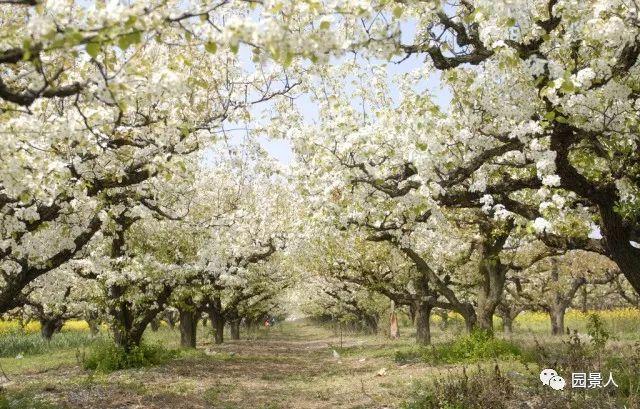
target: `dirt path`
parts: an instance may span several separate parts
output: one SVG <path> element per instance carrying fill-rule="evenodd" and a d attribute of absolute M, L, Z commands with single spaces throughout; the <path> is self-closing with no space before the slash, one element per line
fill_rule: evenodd
<path fill-rule="evenodd" d="M 360 346 L 356 353 L 348 352 L 339 357 L 334 356 L 333 347 L 339 344 L 339 339 L 327 333 L 318 334 L 313 328 L 298 327 L 294 333 L 280 334 L 275 331 L 268 339 L 233 341 L 221 345 L 199 344 L 198 351 L 170 362 L 163 366 L 138 370 L 126 370 L 104 375 L 87 373 L 76 365 L 40 373 L 24 374 L 17 379 L 21 386 L 36 390 L 67 408 L 113 409 L 118 408 L 170 408 L 174 409 L 223 408 L 374 408 L 396 407 L 405 397 L 412 378 L 426 374 L 427 368 L 420 366 L 397 367 L 388 357 L 379 357 L 366 353 L 381 346 L 375 343 L 384 341 L 371 338 L 344 338 L 344 347 Z"/>

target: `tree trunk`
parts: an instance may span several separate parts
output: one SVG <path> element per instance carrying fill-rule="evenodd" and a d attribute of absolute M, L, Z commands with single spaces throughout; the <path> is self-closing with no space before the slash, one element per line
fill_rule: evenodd
<path fill-rule="evenodd" d="M 506 278 L 506 270 L 502 265 L 498 256 L 493 252 L 502 248 L 495 249 L 491 246 L 489 255 L 480 262 L 480 276 L 482 277 L 477 294 L 477 306 L 476 310 L 477 326 L 481 329 L 493 333 L 493 317 L 498 306 L 502 300 Z"/>
<path fill-rule="evenodd" d="M 566 308 L 561 306 L 557 306 L 549 311 L 549 313 L 551 320 L 551 331 L 552 335 L 564 335 L 564 320 L 565 316 Z"/>
<path fill-rule="evenodd" d="M 409 306 L 408 310 L 409 312 L 409 319 L 412 321 L 410 322 L 415 322 L 416 314 L 416 308 L 414 303 L 410 303 Z"/>
<path fill-rule="evenodd" d="M 457 311 L 457 312 L 461 314 L 465 323 L 466 332 L 470 333 L 478 327 L 477 318 L 476 314 L 472 307 Z"/>
<path fill-rule="evenodd" d="M 599 211 L 602 221 L 602 234 L 606 240 L 605 241 L 608 252 L 612 260 L 616 262 L 621 271 L 635 290 L 637 294 L 640 294 L 640 257 L 640 249 L 633 247 L 630 243 L 632 229 L 616 211 L 615 207 L 617 203 L 616 197 L 612 195 L 607 198 L 609 203 L 599 205 Z"/>
<path fill-rule="evenodd" d="M 44 318 L 40 319 L 41 329 L 41 335 L 45 340 L 50 341 L 55 333 L 60 331 L 65 322 L 61 319 L 57 318 L 50 319 L 52 318 Z"/>
<path fill-rule="evenodd" d="M 507 219 L 504 223 L 498 223 L 489 219 L 484 219 L 479 222 L 479 229 L 483 239 L 479 246 L 481 259 L 478 267 L 480 279 L 477 294 L 477 307 L 476 312 L 477 326 L 481 329 L 493 334 L 493 317 L 498 306 L 502 301 L 506 279 L 507 268 L 501 263 L 500 254 L 514 226 L 514 219 Z"/>
<path fill-rule="evenodd" d="M 491 309 L 479 308 L 479 313 L 477 317 L 477 327 L 485 331 L 493 332 L 493 313 L 488 312 Z"/>
<path fill-rule="evenodd" d="M 390 338 L 395 339 L 399 339 L 400 335 L 397 317 L 395 306 L 395 302 L 391 299 L 391 308 L 390 319 L 389 334 Z"/>
<path fill-rule="evenodd" d="M 125 330 L 114 330 L 114 340 L 117 345 L 122 348 L 127 352 L 129 352 L 140 345 L 142 340 L 142 336 L 145 331 L 138 328 L 130 328 Z"/>
<path fill-rule="evenodd" d="M 587 287 L 583 286 L 581 290 L 581 294 L 582 298 L 581 303 L 581 312 L 585 315 L 588 311 L 588 294 Z"/>
<path fill-rule="evenodd" d="M 502 330 L 504 334 L 513 334 L 513 324 L 518 315 L 523 311 L 523 308 L 518 306 L 508 305 L 504 303 L 501 303 L 496 310 L 497 315 L 501 318 L 502 326 Z"/>
<path fill-rule="evenodd" d="M 430 345 L 431 341 L 430 323 L 430 319 L 431 313 L 433 307 L 425 301 L 418 301 L 415 309 L 416 313 L 415 321 L 416 329 L 416 333 L 417 343 L 424 345 Z"/>
<path fill-rule="evenodd" d="M 188 348 L 196 348 L 196 343 L 197 325 L 198 319 L 197 314 L 194 310 L 190 309 L 184 309 L 186 310 L 179 309 L 179 324 L 181 340 L 181 347 Z"/>
<path fill-rule="evenodd" d="M 214 330 L 215 342 L 217 344 L 223 343 L 224 339 L 224 330 L 225 320 L 223 314 L 221 302 L 220 297 L 215 297 L 210 301 L 208 310 L 209 316 L 212 326 Z"/>
<path fill-rule="evenodd" d="M 230 331 L 230 335 L 232 340 L 240 340 L 240 319 L 235 319 L 229 322 Z"/>
<path fill-rule="evenodd" d="M 506 314 L 501 317 L 502 319 L 502 329 L 505 334 L 512 334 L 513 332 L 513 321 L 512 317 L 508 314 Z"/>
<path fill-rule="evenodd" d="M 140 346 L 144 332 L 151 321 L 157 316 L 159 310 L 148 310 L 136 317 L 136 313 L 132 310 L 129 301 L 120 303 L 118 307 L 113 308 L 111 312 L 112 318 L 114 322 L 112 329 L 114 336 L 114 340 L 117 345 L 123 348 L 126 352 L 130 352 L 134 348 Z"/>

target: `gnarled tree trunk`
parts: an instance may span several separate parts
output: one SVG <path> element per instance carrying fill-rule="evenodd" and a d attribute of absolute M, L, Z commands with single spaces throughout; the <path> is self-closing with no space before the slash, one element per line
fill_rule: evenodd
<path fill-rule="evenodd" d="M 416 301 L 416 306 L 415 310 L 416 312 L 415 318 L 416 332 L 416 337 L 417 343 L 424 345 L 428 345 L 431 343 L 430 320 L 431 312 L 433 307 L 427 302 L 422 300 Z"/>
<path fill-rule="evenodd" d="M 491 257 L 481 260 L 480 265 L 480 271 L 481 279 L 477 295 L 477 305 L 476 309 L 477 325 L 482 330 L 493 332 L 493 317 L 498 306 L 502 299 L 506 278 L 506 270 L 501 264 L 497 256 Z"/>
<path fill-rule="evenodd" d="M 155 298 L 154 306 L 136 306 L 135 309 L 131 301 L 121 299 L 126 291 L 126 286 L 122 285 L 112 285 L 108 291 L 113 303 L 109 308 L 109 313 L 113 321 L 112 330 L 114 335 L 114 339 L 117 345 L 123 348 L 128 352 L 140 345 L 144 332 L 149 324 L 154 320 L 164 307 L 166 301 L 170 296 L 174 288 L 166 284 L 163 289 Z"/>
<path fill-rule="evenodd" d="M 181 346 L 187 348 L 195 348 L 196 346 L 197 325 L 198 319 L 198 314 L 194 309 L 190 308 L 186 308 L 184 309 L 179 309 L 179 324 L 181 339 Z"/>
<path fill-rule="evenodd" d="M 551 321 L 551 331 L 552 335 L 564 335 L 564 323 L 566 308 L 561 305 L 559 305 L 549 310 L 549 314 Z"/>
<path fill-rule="evenodd" d="M 211 299 L 208 305 L 208 309 L 207 311 L 214 330 L 215 343 L 220 344 L 224 342 L 224 332 L 225 318 L 223 314 L 222 306 L 220 297 L 216 296 Z"/>
<path fill-rule="evenodd" d="M 499 224 L 492 220 L 486 219 L 482 219 L 479 224 L 480 229 L 483 239 L 479 246 L 479 250 L 481 259 L 479 265 L 479 274 L 480 278 L 477 296 L 477 306 L 476 310 L 477 326 L 481 329 L 493 333 L 493 317 L 497 308 L 502 301 L 505 287 L 507 268 L 501 263 L 500 254 L 514 226 L 514 219 L 509 219 L 503 224 Z"/>

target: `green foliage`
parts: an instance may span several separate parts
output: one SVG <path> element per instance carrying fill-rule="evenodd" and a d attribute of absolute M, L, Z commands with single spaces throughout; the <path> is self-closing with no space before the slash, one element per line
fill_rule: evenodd
<path fill-rule="evenodd" d="M 502 358 L 523 358 L 524 356 L 518 346 L 508 341 L 494 337 L 487 331 L 477 330 L 466 336 L 461 337 L 449 342 L 430 347 L 418 348 L 402 351 L 396 351 L 395 357 L 395 361 L 399 363 L 404 363 L 412 361 L 419 360 L 433 364 L 437 364 L 444 363 L 449 364 L 465 362 L 470 363 L 489 359 Z"/>
<path fill-rule="evenodd" d="M 587 332 L 591 338 L 591 342 L 596 351 L 601 351 L 605 348 L 606 344 L 611 337 L 610 332 L 605 328 L 604 324 L 601 319 L 597 314 L 590 314 L 588 318 Z"/>
<path fill-rule="evenodd" d="M 84 360 L 84 368 L 104 372 L 110 372 L 122 369 L 143 367 L 163 364 L 169 360 L 177 356 L 178 351 L 168 350 L 158 344 L 142 344 L 127 351 L 122 347 L 115 345 L 113 342 L 106 342 L 97 343 L 89 354 Z"/>
<path fill-rule="evenodd" d="M 508 402 L 513 393 L 513 386 L 510 380 L 502 375 L 497 365 L 492 374 L 482 370 L 469 375 L 464 367 L 462 374 L 452 375 L 443 379 L 437 379 L 431 384 L 416 383 L 410 399 L 403 405 L 404 409 L 481 409 L 489 408 L 498 409 L 508 408 Z"/>
<path fill-rule="evenodd" d="M 627 399 L 627 407 L 633 407 L 630 402 L 640 403 L 640 377 L 637 375 L 640 374 L 640 342 L 637 342 L 634 347 L 629 349 L 630 353 L 628 355 L 619 357 L 609 357 L 606 364 L 607 369 L 603 372 L 608 373 L 609 371 L 615 375 L 615 381 L 618 385 L 617 392 L 623 397 Z"/>
<path fill-rule="evenodd" d="M 141 31 L 135 30 L 128 33 L 121 35 L 118 40 L 118 45 L 122 50 L 126 50 L 129 46 L 140 43 L 142 39 L 142 35 Z"/>
<path fill-rule="evenodd" d="M 25 355 L 29 355 L 42 354 L 64 349 L 71 349 L 89 346 L 97 340 L 86 333 L 73 331 L 59 333 L 54 335 L 51 341 L 47 341 L 38 333 L 26 334 L 20 331 L 13 331 L 4 334 L 0 334 L 0 357 L 14 357 L 20 354 Z"/>

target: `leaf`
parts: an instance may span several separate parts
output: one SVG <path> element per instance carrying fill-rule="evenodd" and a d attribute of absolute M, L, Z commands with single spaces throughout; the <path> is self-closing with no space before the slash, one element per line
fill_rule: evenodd
<path fill-rule="evenodd" d="M 141 42 L 141 32 L 139 31 L 135 31 L 121 36 L 118 41 L 118 45 L 122 50 L 126 50 L 130 46 L 137 43 Z"/>
<path fill-rule="evenodd" d="M 135 24 L 137 20 L 137 16 L 131 14 L 125 23 L 125 27 L 130 28 Z"/>
<path fill-rule="evenodd" d="M 96 58 L 99 53 L 101 49 L 101 45 L 97 42 L 88 42 L 86 46 L 86 50 L 89 55 L 93 58 Z"/>
<path fill-rule="evenodd" d="M 325 20 L 320 23 L 320 29 L 322 30 L 326 30 L 330 28 L 330 22 Z"/>
<path fill-rule="evenodd" d="M 289 67 L 291 64 L 293 60 L 294 55 L 290 52 L 287 52 L 285 58 L 283 62 L 283 64 L 285 67 Z"/>
<path fill-rule="evenodd" d="M 564 81 L 563 82 L 561 88 L 562 91 L 567 92 L 571 92 L 575 91 L 575 87 L 571 80 L 566 80 Z"/>
<path fill-rule="evenodd" d="M 71 45 L 75 45 L 80 43 L 83 41 L 84 37 L 82 33 L 78 31 L 75 30 L 69 31 L 66 36 L 66 37 Z"/>
<path fill-rule="evenodd" d="M 555 111 L 549 111 L 551 112 L 547 112 L 544 116 L 544 118 L 550 121 L 553 121 L 555 117 Z"/>
<path fill-rule="evenodd" d="M 31 57 L 31 43 L 29 39 L 25 39 L 23 42 L 23 54 L 22 58 L 24 61 L 28 61 Z"/>
<path fill-rule="evenodd" d="M 213 42 L 207 42 L 205 45 L 205 50 L 210 53 L 213 54 L 217 52 L 217 43 Z"/>
<path fill-rule="evenodd" d="M 400 6 L 396 6 L 393 10 L 393 15 L 395 18 L 399 18 L 402 16 L 403 12 L 403 8 Z"/>
<path fill-rule="evenodd" d="M 562 116 L 559 116 L 555 118 L 556 122 L 564 124 L 568 123 L 568 119 Z"/>

